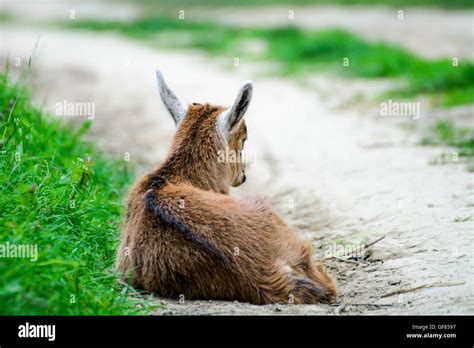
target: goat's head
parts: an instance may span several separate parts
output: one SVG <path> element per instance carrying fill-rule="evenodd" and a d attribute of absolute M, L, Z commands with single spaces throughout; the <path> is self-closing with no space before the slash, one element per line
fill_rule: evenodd
<path fill-rule="evenodd" d="M 208 175 L 204 185 L 222 192 L 228 192 L 228 186 L 238 186 L 245 182 L 245 165 L 242 155 L 244 144 L 247 138 L 247 128 L 243 118 L 251 101 L 253 89 L 252 81 L 245 82 L 241 87 L 233 104 L 228 108 L 206 104 L 193 103 L 188 106 L 184 106 L 179 99 L 166 83 L 161 72 L 157 71 L 158 86 L 162 100 L 176 123 L 177 127 L 169 159 L 179 161 L 180 165 L 176 166 L 175 170 L 183 170 L 182 175 L 185 171 L 195 170 L 197 175 L 203 176 Z"/>

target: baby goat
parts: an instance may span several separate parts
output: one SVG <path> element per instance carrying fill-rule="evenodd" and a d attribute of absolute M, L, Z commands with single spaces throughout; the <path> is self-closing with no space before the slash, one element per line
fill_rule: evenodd
<path fill-rule="evenodd" d="M 260 196 L 232 197 L 228 194 L 230 186 L 239 186 L 246 180 L 244 163 L 226 163 L 218 159 L 218 153 L 229 150 L 241 153 L 247 137 L 247 129 L 243 117 L 251 101 L 253 88 L 251 81 L 245 83 L 238 93 L 234 103 L 230 108 L 194 103 L 185 107 L 167 85 L 161 73 L 156 71 L 160 95 L 176 124 L 177 128 L 169 154 L 163 164 L 137 181 L 129 192 L 126 203 L 126 217 L 115 267 L 132 286 L 154 292 L 160 296 L 173 298 L 231 300 L 261 304 L 283 302 L 300 303 L 334 302 L 337 295 L 335 283 L 325 271 L 321 262 L 316 264 L 311 260 L 312 250 L 310 241 L 303 241 L 277 214 L 266 199 Z"/>

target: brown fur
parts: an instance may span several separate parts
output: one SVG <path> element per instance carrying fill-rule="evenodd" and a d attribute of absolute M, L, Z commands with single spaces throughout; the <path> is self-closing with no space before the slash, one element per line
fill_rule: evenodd
<path fill-rule="evenodd" d="M 135 287 L 152 291 L 162 296 L 175 298 L 183 294 L 186 299 L 210 299 L 235 300 L 257 304 L 284 302 L 302 303 L 333 302 L 336 297 L 336 286 L 324 270 L 322 263 L 313 264 L 311 243 L 302 240 L 274 211 L 264 197 L 250 196 L 241 199 L 229 196 L 229 187 L 241 184 L 237 179 L 244 169 L 242 164 L 218 163 L 218 152 L 227 146 L 232 150 L 241 150 L 247 134 L 246 126 L 243 120 L 230 135 L 228 143 L 224 143 L 216 128 L 216 119 L 225 108 L 208 105 L 192 104 L 178 127 L 169 155 L 160 167 L 138 180 L 130 191 L 127 199 L 126 219 L 117 258 L 117 270 L 124 273 L 124 277 Z"/>

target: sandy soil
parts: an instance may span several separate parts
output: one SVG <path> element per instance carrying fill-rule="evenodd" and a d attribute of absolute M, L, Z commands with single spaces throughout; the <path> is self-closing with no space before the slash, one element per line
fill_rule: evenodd
<path fill-rule="evenodd" d="M 52 21 L 63 21 L 87 19 L 114 20 L 127 20 L 135 18 L 146 13 L 143 6 L 138 6 L 132 2 L 117 1 L 85 0 L 24 0 L 20 1 L 16 0 L 0 0 L 0 10 L 14 17 L 16 21 L 19 21 L 31 24 L 46 24 Z"/>
<path fill-rule="evenodd" d="M 354 244 L 377 242 L 364 250 L 362 259 L 328 258 L 325 263 L 337 280 L 341 291 L 341 302 L 338 306 L 316 305 L 284 305 L 256 306 L 232 302 L 187 301 L 183 303 L 162 299 L 156 300 L 166 305 L 155 314 L 360 314 L 435 314 L 474 313 L 473 220 L 474 186 L 473 175 L 467 172 L 463 164 L 430 165 L 430 161 L 449 149 L 415 146 L 420 135 L 401 129 L 400 124 L 410 124 L 422 128 L 438 115 L 422 106 L 421 118 L 413 122 L 405 118 L 380 116 L 378 106 L 365 103 L 354 107 L 334 106 L 332 95 L 350 94 L 350 84 L 339 90 L 337 79 L 318 76 L 318 83 L 307 89 L 287 80 L 256 76 L 246 64 L 232 71 L 232 62 L 211 60 L 197 52 L 156 51 L 116 36 L 41 30 L 41 39 L 30 78 L 35 90 L 35 101 L 54 113 L 56 103 L 66 101 L 95 103 L 96 115 L 89 137 L 97 141 L 104 150 L 120 157 L 127 151 L 140 174 L 163 160 L 175 127 L 158 97 L 153 70 L 159 66 L 165 73 L 168 81 L 183 100 L 229 105 L 243 80 L 253 79 L 255 83 L 254 98 L 246 117 L 249 130 L 249 147 L 257 156 L 249 170 L 247 183 L 233 193 L 258 192 L 267 194 L 281 214 L 306 237 L 313 241 L 316 259 L 325 258 L 335 243 Z M 1 59 L 20 57 L 24 65 L 13 69 L 22 70 L 37 40 L 38 30 L 4 25 L 1 34 Z M 459 117 L 472 118 L 472 106 L 458 111 Z M 67 117 L 67 121 L 80 122 L 79 118 Z"/>

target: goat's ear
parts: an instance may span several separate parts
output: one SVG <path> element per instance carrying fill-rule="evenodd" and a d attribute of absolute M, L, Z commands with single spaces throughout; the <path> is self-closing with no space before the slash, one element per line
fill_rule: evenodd
<path fill-rule="evenodd" d="M 234 103 L 230 108 L 222 113 L 220 121 L 227 131 L 230 132 L 240 121 L 246 112 L 250 103 L 252 97 L 253 89 L 253 81 L 246 81 L 242 86 L 239 91 Z"/>
<path fill-rule="evenodd" d="M 162 99 L 164 103 L 174 120 L 177 126 L 180 121 L 186 114 L 186 109 L 178 98 L 174 93 L 168 86 L 163 77 L 161 71 L 157 69 L 156 74 L 158 85 L 159 92 Z"/>

